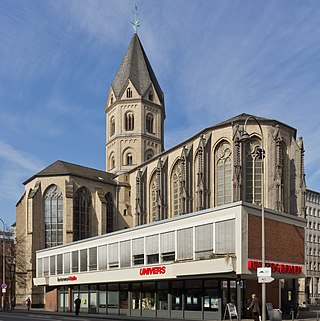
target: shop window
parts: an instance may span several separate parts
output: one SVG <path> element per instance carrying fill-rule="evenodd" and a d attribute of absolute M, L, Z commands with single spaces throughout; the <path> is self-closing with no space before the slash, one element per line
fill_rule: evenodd
<path fill-rule="evenodd" d="M 130 267 L 131 265 L 131 252 L 130 241 L 122 241 L 124 242 L 120 242 L 120 267 Z"/>
<path fill-rule="evenodd" d="M 72 272 L 78 272 L 79 270 L 79 262 L 78 251 L 73 251 L 72 254 Z"/>
<path fill-rule="evenodd" d="M 63 258 L 62 254 L 58 254 L 57 257 L 57 275 L 63 274 Z"/>
<path fill-rule="evenodd" d="M 221 254 L 230 253 L 234 253 L 235 251 L 235 224 L 234 220 L 226 220 L 228 221 L 216 222 L 215 225 L 215 237 L 216 235 L 215 244 L 215 253 Z"/>
<path fill-rule="evenodd" d="M 119 268 L 118 248 L 118 243 L 113 243 L 108 245 L 108 265 L 109 269 Z"/>
<path fill-rule="evenodd" d="M 63 262 L 64 274 L 66 274 L 70 273 L 70 253 L 64 253 L 63 256 Z"/>
<path fill-rule="evenodd" d="M 55 261 L 56 257 L 54 256 L 50 256 L 50 275 L 55 275 L 56 273 L 56 268 Z"/>
<path fill-rule="evenodd" d="M 94 248 L 89 248 L 89 271 L 97 270 L 97 247 L 92 247 Z"/>
<path fill-rule="evenodd" d="M 98 270 L 106 270 L 107 268 L 107 245 L 103 245 L 98 247 Z"/>
<path fill-rule="evenodd" d="M 175 259 L 175 252 L 173 251 L 174 252 L 170 252 L 162 253 L 161 256 L 161 261 L 163 262 L 167 262 L 174 261 Z"/>
<path fill-rule="evenodd" d="M 172 284 L 172 309 L 175 310 L 182 310 L 182 305 L 183 289 L 183 281 L 173 281 Z"/>
<path fill-rule="evenodd" d="M 150 255 L 147 255 L 147 264 L 154 264 L 159 263 L 159 254 L 154 254 Z"/>
<path fill-rule="evenodd" d="M 169 284 L 167 281 L 163 282 L 162 283 L 161 281 L 157 283 L 157 309 L 160 310 L 168 310 L 168 296 Z"/>
<path fill-rule="evenodd" d="M 193 259 L 193 229 L 191 228 L 185 228 L 187 229 L 178 230 L 177 233 L 178 242 L 177 247 L 177 259 L 180 260 L 188 260 Z"/>
<path fill-rule="evenodd" d="M 197 226 L 195 228 L 195 255 L 197 260 L 206 259 L 210 258 L 212 256 L 213 250 L 213 225 L 212 223 L 210 224 L 203 225 Z"/>
<path fill-rule="evenodd" d="M 144 254 L 140 254 L 136 255 L 133 255 L 133 265 L 143 265 L 144 263 Z"/>
<path fill-rule="evenodd" d="M 155 310 L 155 305 L 156 287 L 156 283 L 154 282 L 147 282 L 142 284 L 142 309 L 147 310 Z"/>
<path fill-rule="evenodd" d="M 43 265 L 42 267 L 43 259 L 41 258 L 40 257 L 37 261 L 37 276 L 39 277 L 43 277 Z"/>
<path fill-rule="evenodd" d="M 175 232 L 173 231 L 169 232 L 163 233 L 160 235 L 161 255 L 161 262 L 165 262 L 174 261 L 175 259 Z"/>
<path fill-rule="evenodd" d="M 87 249 L 82 249 L 84 250 L 80 250 L 80 272 L 84 272 L 87 271 Z"/>

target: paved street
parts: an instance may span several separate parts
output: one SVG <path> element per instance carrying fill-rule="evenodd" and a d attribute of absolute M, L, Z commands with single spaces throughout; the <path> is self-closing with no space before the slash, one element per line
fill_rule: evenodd
<path fill-rule="evenodd" d="M 83 313 L 76 317 L 73 313 L 53 312 L 48 312 L 41 309 L 32 309 L 31 311 L 27 311 L 25 308 L 18 308 L 14 311 L 10 312 L 0 310 L 0 321 L 46 321 L 50 320 L 55 321 L 73 321 L 77 320 L 86 321 L 107 320 L 112 321 L 150 321 L 150 318 L 137 317 L 133 317 L 105 315 L 89 315 Z M 310 306 L 309 310 L 305 311 L 300 311 L 299 319 L 294 319 L 297 321 L 320 321 L 320 306 Z M 177 320 L 175 319 L 166 319 L 156 318 L 153 320 L 162 321 L 182 321 L 182 319 Z M 319 320 L 317 320 L 317 314 L 319 314 Z M 252 321 L 251 319 L 249 320 L 241 320 L 244 321 Z M 233 320 L 237 320 L 234 317 Z"/>

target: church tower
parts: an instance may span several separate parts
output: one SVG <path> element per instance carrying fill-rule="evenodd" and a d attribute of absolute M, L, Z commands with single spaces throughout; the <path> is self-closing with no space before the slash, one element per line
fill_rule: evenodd
<path fill-rule="evenodd" d="M 164 148 L 164 121 L 165 117 L 164 96 L 138 36 L 135 32 L 132 39 L 110 88 L 105 109 L 106 115 L 106 170 L 116 174 L 120 174 L 127 171 L 162 152 Z"/>

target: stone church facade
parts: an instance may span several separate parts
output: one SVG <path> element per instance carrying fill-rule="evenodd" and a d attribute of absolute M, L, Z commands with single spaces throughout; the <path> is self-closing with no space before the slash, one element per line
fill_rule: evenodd
<path fill-rule="evenodd" d="M 277 120 L 242 114 L 205 129 L 168 150 L 164 152 L 164 128 L 165 112 L 164 95 L 137 34 L 134 34 L 117 73 L 110 87 L 105 108 L 106 116 L 106 172 L 58 160 L 24 182 L 25 190 L 17 204 L 15 229 L 17 244 L 16 291 L 17 303 L 22 303 L 29 295 L 34 305 L 41 306 L 45 304 L 45 288 L 32 285 L 36 274 L 36 251 L 42 249 L 60 245 L 181 215 L 240 201 L 260 206 L 263 199 L 265 208 L 299 217 L 305 218 L 305 193 L 304 150 L 302 138 L 296 138 L 297 130 Z M 249 140 L 243 141 L 244 129 L 250 136 Z"/>

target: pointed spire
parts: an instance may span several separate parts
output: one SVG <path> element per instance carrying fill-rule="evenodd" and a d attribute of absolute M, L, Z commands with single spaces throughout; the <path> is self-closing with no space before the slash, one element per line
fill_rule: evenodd
<path fill-rule="evenodd" d="M 118 100 L 122 91 L 126 85 L 128 80 L 132 82 L 139 94 L 139 95 L 143 96 L 149 88 L 152 83 L 154 86 L 160 101 L 163 106 L 164 100 L 163 93 L 152 68 L 138 36 L 135 32 L 116 75 L 113 81 L 111 86 Z"/>

